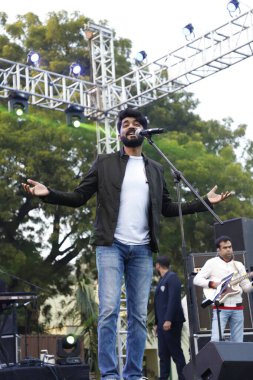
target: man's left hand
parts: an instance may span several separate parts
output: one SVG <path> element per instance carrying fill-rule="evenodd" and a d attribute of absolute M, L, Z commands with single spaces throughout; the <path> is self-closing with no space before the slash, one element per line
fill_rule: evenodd
<path fill-rule="evenodd" d="M 226 192 L 219 194 L 216 193 L 217 187 L 217 185 L 209 191 L 207 195 L 208 199 L 211 202 L 209 203 L 215 204 L 220 202 L 226 199 L 231 196 L 231 192 L 226 191 Z"/>
<path fill-rule="evenodd" d="M 165 331 L 169 331 L 171 329 L 171 325 L 172 325 L 171 321 L 165 321 L 163 325 L 163 330 Z"/>

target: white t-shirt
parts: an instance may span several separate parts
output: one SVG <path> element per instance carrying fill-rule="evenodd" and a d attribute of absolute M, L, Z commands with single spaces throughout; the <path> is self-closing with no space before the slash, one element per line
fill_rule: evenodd
<path fill-rule="evenodd" d="M 129 156 L 125 174 L 122 184 L 120 202 L 120 206 L 117 224 L 114 237 L 124 244 L 131 245 L 137 245 L 148 244 L 150 240 L 148 220 L 149 200 L 149 188 L 147 180 L 144 162 L 142 156 Z"/>

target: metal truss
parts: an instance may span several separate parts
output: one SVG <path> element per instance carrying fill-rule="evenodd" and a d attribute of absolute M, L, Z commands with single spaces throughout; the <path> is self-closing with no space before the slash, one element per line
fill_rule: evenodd
<path fill-rule="evenodd" d="M 85 117 L 97 120 L 97 135 L 98 153 L 116 151 L 119 146 L 115 124 L 115 119 L 118 112 L 127 106 L 139 108 L 170 94 L 229 67 L 253 55 L 253 10 L 251 9 L 210 32 L 189 42 L 182 47 L 154 61 L 143 66 L 137 66 L 134 70 L 119 78 L 115 78 L 115 68 L 113 48 L 113 32 L 106 27 L 94 24 L 88 24 L 85 30 L 89 35 L 93 76 L 92 83 L 83 80 L 46 71 L 19 63 L 9 61 L 4 59 L 0 59 L 0 97 L 7 98 L 10 91 L 17 90 L 30 94 L 29 103 L 42 107 L 64 112 L 68 104 L 77 104 L 84 107 Z"/>
<path fill-rule="evenodd" d="M 29 103 L 41 107 L 64 112 L 68 104 L 75 104 L 84 105 L 87 115 L 90 115 L 96 112 L 97 108 L 97 98 L 96 100 L 97 91 L 96 86 L 92 83 L 70 77 L 47 71 L 41 69 L 10 61 L 0 58 L 0 97 L 7 99 L 10 92 L 15 90 L 27 93 L 30 96 Z"/>
<path fill-rule="evenodd" d="M 111 105 L 113 101 L 110 93 L 107 89 L 108 83 L 115 82 L 116 78 L 115 71 L 114 44 L 113 43 L 113 31 L 106 27 L 89 22 L 85 29 L 86 36 L 89 41 L 91 57 L 92 71 L 92 81 L 97 87 L 97 96 L 96 123 L 97 140 L 98 144 L 97 147 L 98 153 L 107 153 L 117 151 L 119 148 L 119 142 L 117 130 L 115 123 L 115 119 L 117 114 L 117 107 L 115 111 L 108 112 L 106 111 Z M 103 127 L 101 126 L 101 122 L 103 123 Z"/>
<path fill-rule="evenodd" d="M 253 10 L 250 10 L 225 24 L 204 35 L 189 42 L 182 47 L 168 54 L 117 79 L 112 83 L 108 84 L 107 88 L 112 100 L 111 107 L 107 111 L 122 107 L 126 104 L 136 107 L 144 106 L 171 93 L 182 89 L 196 82 L 216 73 L 252 56 L 253 52 Z"/>
<path fill-rule="evenodd" d="M 92 59 L 92 79 L 94 83 L 104 85 L 110 81 L 114 81 L 116 77 L 115 74 L 114 46 L 113 41 L 113 31 L 107 27 L 99 25 L 89 22 L 85 28 L 85 33 L 87 38 L 90 42 L 90 51 Z M 106 104 L 103 106 L 106 107 Z"/>

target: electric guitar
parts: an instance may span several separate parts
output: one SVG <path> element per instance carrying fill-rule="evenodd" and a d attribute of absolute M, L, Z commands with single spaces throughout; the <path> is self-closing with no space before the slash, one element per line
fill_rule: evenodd
<path fill-rule="evenodd" d="M 232 273 L 221 280 L 221 282 L 218 286 L 217 289 L 209 288 L 203 288 L 203 291 L 206 298 L 202 303 L 204 307 L 211 303 L 214 303 L 215 301 L 219 301 L 219 303 L 223 303 L 226 298 L 230 296 L 238 294 L 241 290 L 237 287 L 238 288 L 233 288 L 233 286 L 239 283 L 243 280 L 253 276 L 253 272 L 249 272 L 251 273 L 246 273 L 245 275 L 238 277 L 233 280 L 232 279 L 234 273 Z"/>

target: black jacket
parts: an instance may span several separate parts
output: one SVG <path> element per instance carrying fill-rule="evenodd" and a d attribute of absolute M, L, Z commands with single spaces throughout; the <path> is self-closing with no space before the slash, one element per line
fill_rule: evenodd
<path fill-rule="evenodd" d="M 161 330 L 165 321 L 170 321 L 175 324 L 176 323 L 181 323 L 185 321 L 184 315 L 181 303 L 181 283 L 176 273 L 168 271 L 160 280 L 156 288 L 154 300 L 155 310 L 155 323 Z"/>
<path fill-rule="evenodd" d="M 93 236 L 90 243 L 97 245 L 112 245 L 117 222 L 120 204 L 120 196 L 121 188 L 128 160 L 128 157 L 122 149 L 120 152 L 99 155 L 82 181 L 76 189 L 72 192 L 64 192 L 51 189 L 49 195 L 41 198 L 44 202 L 49 203 L 77 207 L 83 205 L 90 199 L 93 194 L 97 193 L 97 207 Z M 146 171 L 147 180 L 149 185 L 150 200 L 149 223 L 150 228 L 151 248 L 154 252 L 158 251 L 158 235 L 160 219 L 160 215 L 170 217 L 178 215 L 178 206 L 176 202 L 172 202 L 167 189 L 163 173 L 163 167 L 158 163 L 144 156 L 143 155 Z M 194 201 L 182 204 L 182 211 L 184 215 L 207 210 L 198 199 Z"/>

